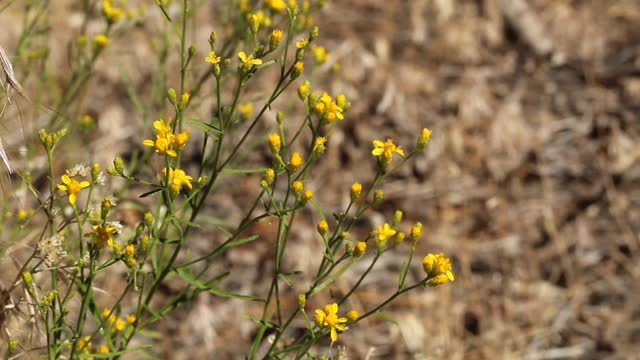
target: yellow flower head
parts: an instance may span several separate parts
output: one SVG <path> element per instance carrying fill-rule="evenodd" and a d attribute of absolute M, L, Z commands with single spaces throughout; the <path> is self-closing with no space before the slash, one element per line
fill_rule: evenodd
<path fill-rule="evenodd" d="M 377 156 L 383 156 L 386 162 L 391 162 L 394 152 L 399 154 L 399 155 L 403 156 L 405 155 L 403 150 L 400 146 L 396 146 L 391 139 L 388 139 L 384 142 L 377 140 L 373 140 L 373 146 L 372 155 Z"/>
<path fill-rule="evenodd" d="M 253 112 L 253 103 L 251 102 L 246 102 L 248 103 L 239 104 L 238 107 L 238 112 L 240 113 L 241 119 L 246 121 L 247 120 L 252 116 Z"/>
<path fill-rule="evenodd" d="M 172 145 L 175 140 L 175 135 L 171 134 L 167 134 L 166 136 L 161 136 L 157 135 L 155 141 L 153 140 L 147 139 L 143 141 L 143 145 L 155 148 L 155 152 L 163 155 L 165 154 L 172 157 L 177 157 L 177 152 L 172 149 Z M 188 139 L 188 133 L 187 136 Z"/>
<path fill-rule="evenodd" d="M 322 220 L 318 223 L 317 227 L 317 230 L 320 235 L 322 235 L 326 234 L 329 228 L 329 227 L 328 223 L 324 220 Z"/>
<path fill-rule="evenodd" d="M 418 140 L 417 147 L 420 149 L 424 148 L 427 145 L 432 133 L 432 131 L 431 130 L 427 128 L 423 128 L 420 135 Z"/>
<path fill-rule="evenodd" d="M 166 122 L 162 119 L 158 119 L 153 122 L 153 126 L 156 132 L 157 136 L 166 137 L 167 135 L 172 133 L 171 124 L 172 120 L 170 117 Z"/>
<path fill-rule="evenodd" d="M 63 184 L 57 186 L 59 190 L 65 191 L 68 193 L 69 199 L 70 204 L 75 205 L 78 193 L 84 188 L 88 187 L 91 184 L 87 181 L 83 181 L 79 182 L 74 179 L 72 179 L 67 175 L 63 175 L 61 178 Z"/>
<path fill-rule="evenodd" d="M 318 64 L 322 64 L 326 62 L 328 60 L 329 56 L 326 50 L 323 46 L 319 46 L 313 45 L 312 44 L 311 49 L 314 59 L 314 61 Z"/>
<path fill-rule="evenodd" d="M 268 138 L 270 147 L 270 148 L 273 154 L 278 154 L 280 150 L 281 146 L 281 140 L 280 135 L 276 133 L 271 133 Z"/>
<path fill-rule="evenodd" d="M 352 310 L 348 312 L 346 316 L 348 320 L 352 322 L 358 319 L 359 315 L 357 311 L 356 310 Z"/>
<path fill-rule="evenodd" d="M 282 11 L 286 9 L 287 5 L 284 1 L 285 0 L 264 0 L 264 4 L 269 7 L 272 11 L 278 12 Z"/>
<path fill-rule="evenodd" d="M 125 15 L 125 11 L 122 9 L 117 7 L 113 7 L 110 0 L 104 0 L 102 6 L 102 11 L 109 23 L 113 23 L 115 22 Z"/>
<path fill-rule="evenodd" d="M 179 193 L 183 185 L 190 189 L 192 189 L 191 181 L 193 178 L 185 173 L 185 171 L 181 169 L 177 169 L 169 168 L 168 182 L 168 186 L 172 193 L 176 194 Z M 166 169 L 168 168 L 163 168 L 163 175 L 167 177 Z"/>
<path fill-rule="evenodd" d="M 296 171 L 303 163 L 303 159 L 299 152 L 293 152 L 291 155 L 289 162 L 289 167 L 292 171 Z"/>
<path fill-rule="evenodd" d="M 424 257 L 422 262 L 424 270 L 428 277 L 427 284 L 431 286 L 439 285 L 449 281 L 454 281 L 454 275 L 452 271 L 452 266 L 449 258 L 446 258 L 442 252 L 438 254 L 428 254 Z"/>
<path fill-rule="evenodd" d="M 358 182 L 354 182 L 351 186 L 350 193 L 350 197 L 352 201 L 354 201 L 358 199 L 361 193 L 362 189 L 362 185 Z"/>
<path fill-rule="evenodd" d="M 291 186 L 294 193 L 299 194 L 303 191 L 303 185 L 302 181 L 297 180 L 293 182 Z"/>
<path fill-rule="evenodd" d="M 356 243 L 354 251 L 353 250 L 353 255 L 357 257 L 362 256 L 366 251 L 367 246 L 366 242 L 360 241 Z"/>
<path fill-rule="evenodd" d="M 213 51 L 211 51 L 205 59 L 206 62 L 213 64 L 219 64 L 221 60 L 221 57 L 215 55 L 217 54 Z"/>
<path fill-rule="evenodd" d="M 296 47 L 299 49 L 303 49 L 307 46 L 309 42 L 308 39 L 305 38 L 305 39 L 297 41 L 296 43 Z"/>
<path fill-rule="evenodd" d="M 238 57 L 239 57 L 241 61 L 241 65 L 240 66 L 242 70 L 247 71 L 253 68 L 254 65 L 261 65 L 263 60 L 259 59 L 254 59 L 253 54 L 251 54 L 247 55 L 246 53 L 242 51 L 238 53 Z"/>
<path fill-rule="evenodd" d="M 107 245 L 113 244 L 113 240 L 111 236 L 112 234 L 116 233 L 115 227 L 114 227 L 107 224 L 103 225 L 92 225 L 93 232 L 87 233 L 83 235 L 86 237 L 92 237 L 95 243 L 100 247 Z"/>
<path fill-rule="evenodd" d="M 279 29 L 274 29 L 272 32 L 270 40 L 270 49 L 273 50 L 277 48 L 280 44 L 283 36 L 283 31 Z"/>
<path fill-rule="evenodd" d="M 326 149 L 325 144 L 327 140 L 326 137 L 324 137 L 320 136 L 315 139 L 314 147 L 313 149 L 313 153 L 319 154 L 323 154 L 325 150 Z"/>
<path fill-rule="evenodd" d="M 94 37 L 94 43 L 97 48 L 103 48 L 107 46 L 109 42 L 109 37 L 103 34 L 99 34 Z"/>
<path fill-rule="evenodd" d="M 190 132 L 189 129 L 185 129 L 185 130 L 179 133 L 175 134 L 174 141 L 175 146 L 179 149 L 182 149 L 186 144 L 189 139 Z"/>
<path fill-rule="evenodd" d="M 345 329 L 344 323 L 348 322 L 347 317 L 338 317 L 338 304 L 334 303 L 325 306 L 323 310 L 317 308 L 315 311 L 314 321 L 318 326 L 326 329 L 330 329 L 330 336 L 333 342 L 337 340 L 337 331 L 344 331 Z"/>
<path fill-rule="evenodd" d="M 377 232 L 378 240 L 383 241 L 384 241 L 393 236 L 396 234 L 396 230 L 394 230 L 387 222 L 383 225 L 378 227 Z"/>

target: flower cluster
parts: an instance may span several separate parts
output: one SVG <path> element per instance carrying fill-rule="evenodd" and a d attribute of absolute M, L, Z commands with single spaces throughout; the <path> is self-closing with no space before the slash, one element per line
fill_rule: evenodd
<path fill-rule="evenodd" d="M 174 134 L 171 129 L 171 119 L 167 119 L 166 123 L 163 119 L 157 119 L 153 124 L 156 134 L 156 139 L 154 140 L 148 139 L 144 140 L 143 145 L 153 147 L 156 153 L 163 155 L 165 154 L 172 157 L 177 157 L 177 151 L 181 150 L 186 144 L 189 138 L 189 129 L 186 129 L 180 133 Z"/>
<path fill-rule="evenodd" d="M 113 310 L 109 309 L 110 308 L 105 308 L 102 312 L 102 316 L 105 320 L 105 324 L 111 327 L 112 331 L 120 331 L 124 330 L 127 326 L 135 323 L 137 319 L 135 315 L 129 315 L 125 318 L 122 318 L 116 315 Z"/>
<path fill-rule="evenodd" d="M 454 275 L 452 271 L 452 266 L 449 258 L 446 258 L 443 253 L 437 254 L 428 254 L 424 257 L 422 262 L 424 271 L 428 275 L 425 284 L 431 286 L 441 285 L 449 281 L 454 281 Z"/>

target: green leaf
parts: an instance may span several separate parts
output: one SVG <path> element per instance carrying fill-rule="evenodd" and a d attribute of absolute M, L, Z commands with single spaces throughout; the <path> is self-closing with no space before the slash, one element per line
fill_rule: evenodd
<path fill-rule="evenodd" d="M 231 168 L 226 168 L 226 167 L 221 170 L 221 173 L 226 174 L 244 174 L 263 173 L 267 169 L 266 167 L 258 168 L 237 168 L 239 169 Z"/>
<path fill-rule="evenodd" d="M 250 295 L 245 295 L 227 292 L 224 291 L 219 289 L 209 289 L 208 292 L 214 295 L 220 296 L 221 297 L 237 299 L 253 301 L 261 302 L 265 301 L 261 298 L 256 296 Z"/>
<path fill-rule="evenodd" d="M 225 244 L 223 248 L 229 248 L 239 246 L 256 240 L 260 237 L 259 236 L 254 234 L 244 238 L 231 241 Z"/>
<path fill-rule="evenodd" d="M 158 187 L 160 188 L 157 188 L 142 194 L 142 195 L 139 196 L 139 198 L 144 198 L 156 193 L 164 190 L 164 188 L 162 187 Z"/>
<path fill-rule="evenodd" d="M 315 288 L 314 288 L 312 292 L 309 296 L 310 297 L 317 293 L 329 285 L 333 282 L 340 276 L 349 268 L 353 265 L 356 259 L 352 258 L 349 262 L 335 273 L 330 276 L 330 277 Z"/>
<path fill-rule="evenodd" d="M 222 135 L 222 131 L 218 128 L 210 124 L 208 124 L 200 120 L 192 119 L 186 119 L 188 120 L 184 120 L 184 122 L 193 126 L 199 129 L 209 136 L 217 139 Z"/>
<path fill-rule="evenodd" d="M 398 321 L 391 317 L 387 315 L 383 312 L 381 311 L 377 311 L 375 314 L 385 321 L 392 323 L 396 325 L 399 325 Z"/>

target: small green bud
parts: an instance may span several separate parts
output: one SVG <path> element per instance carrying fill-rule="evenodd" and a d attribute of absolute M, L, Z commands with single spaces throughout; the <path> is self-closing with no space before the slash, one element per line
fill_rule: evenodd
<path fill-rule="evenodd" d="M 10 339 L 8 343 L 8 351 L 9 355 L 13 354 L 17 350 L 18 346 L 18 344 L 17 340 L 13 339 Z"/>
<path fill-rule="evenodd" d="M 383 190 L 381 189 L 377 189 L 374 193 L 373 197 L 374 203 L 375 204 L 380 202 L 383 198 Z"/>
<path fill-rule="evenodd" d="M 197 50 L 196 46 L 195 45 L 191 45 L 188 50 L 188 54 L 189 58 L 193 57 L 193 56 Z"/>
<path fill-rule="evenodd" d="M 27 271 L 28 272 L 23 272 L 22 277 L 24 283 L 26 288 L 29 292 L 33 291 L 33 277 L 31 273 Z"/>
<path fill-rule="evenodd" d="M 214 31 L 215 32 L 211 32 L 210 36 L 208 41 L 210 45 L 212 50 L 213 50 L 217 37 L 217 33 Z"/>
<path fill-rule="evenodd" d="M 403 216 L 403 212 L 400 210 L 396 210 L 394 214 L 393 223 L 392 222 L 393 227 L 396 227 L 402 220 Z"/>
<path fill-rule="evenodd" d="M 306 295 L 304 294 L 299 294 L 298 297 L 298 306 L 301 310 L 302 309 L 305 307 L 306 303 Z"/>
<path fill-rule="evenodd" d="M 170 103 L 175 106 L 177 103 L 177 94 L 175 89 L 173 88 L 169 88 L 167 91 L 167 97 Z"/>
<path fill-rule="evenodd" d="M 151 228 L 153 221 L 153 214 L 150 212 L 146 212 L 144 215 L 144 221 L 145 225 L 149 228 Z"/>
<path fill-rule="evenodd" d="M 248 16 L 248 22 L 250 30 L 254 35 L 257 33 L 260 25 L 259 20 L 257 15 L 253 14 L 252 14 Z"/>
<path fill-rule="evenodd" d="M 122 175 L 124 171 L 124 165 L 123 161 L 121 157 L 117 156 L 114 160 L 113 162 L 115 169 L 118 174 Z"/>
<path fill-rule="evenodd" d="M 112 176 L 116 176 L 119 175 L 115 167 L 113 166 L 109 166 L 107 169 L 107 173 Z"/>
<path fill-rule="evenodd" d="M 311 31 L 309 35 L 309 42 L 313 41 L 318 38 L 319 32 L 319 28 L 316 26 L 314 26 Z"/>

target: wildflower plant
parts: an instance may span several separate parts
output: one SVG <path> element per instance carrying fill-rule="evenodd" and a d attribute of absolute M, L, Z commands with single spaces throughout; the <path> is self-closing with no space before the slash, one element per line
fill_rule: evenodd
<path fill-rule="evenodd" d="M 325 1 L 233 1 L 222 29 L 226 35 L 222 42 L 214 31 L 209 38 L 209 48 L 204 52 L 186 43 L 191 1 L 183 0 L 181 16 L 172 18 L 167 9 L 170 1 L 155 1 L 167 24 L 165 39 L 177 31 L 179 75 L 175 88 L 166 86 L 167 78 L 153 84 L 149 101 L 140 112 L 145 127 L 125 160 L 118 156 L 103 170 L 105 164 L 79 165 L 62 172 L 60 164 L 65 161 L 65 140 L 79 125 L 92 122 L 89 116 L 77 114 L 83 120 L 74 124 L 66 114 L 82 106 L 76 101 L 100 55 L 118 41 L 142 12 L 129 9 L 124 1 L 101 1 L 102 32 L 93 35 L 91 48 L 87 43 L 88 33 L 80 36 L 72 46 L 75 62 L 68 89 L 57 98 L 55 112 L 39 135 L 41 151 L 47 156 L 46 188 L 38 187 L 30 174 L 23 174 L 24 184 L 39 205 L 35 212 L 44 218 L 35 250 L 25 261 L 1 303 L 14 302 L 7 316 L 32 313 L 41 327 L 42 342 L 11 339 L 9 353 L 39 349 L 47 358 L 118 358 L 129 352 L 150 352 L 151 340 L 144 337 L 151 327 L 171 316 L 171 312 L 201 293 L 261 303 L 261 313 L 250 314 L 256 330 L 246 354 L 247 358 L 317 357 L 323 354 L 317 344 L 326 340 L 334 344 L 346 330 L 358 331 L 360 321 L 378 313 L 399 296 L 411 290 L 440 285 L 454 280 L 451 261 L 443 254 L 426 254 L 422 261 L 424 276 L 408 285 L 409 271 L 423 227 L 420 223 L 404 229 L 402 211 L 398 211 L 363 238 L 351 237 L 357 220 L 382 201 L 384 180 L 425 148 L 432 132 L 424 128 L 413 146 L 399 146 L 391 139 L 372 139 L 371 159 L 372 171 L 344 190 L 348 203 L 344 209 L 328 216 L 314 193 L 312 169 L 330 148 L 332 129 L 349 119 L 350 102 L 344 94 L 331 94 L 315 87 L 305 76 L 307 61 L 320 65 L 330 59 L 326 49 L 314 43 L 320 34 L 312 18 Z M 251 246 L 260 241 L 272 243 L 270 279 L 267 292 L 235 293 L 224 288 L 229 272 L 216 273 L 216 261 L 233 247 Z M 397 288 L 377 305 L 366 309 L 351 309 L 346 305 L 382 256 L 392 256 L 409 238 L 410 256 L 402 261 Z M 212 224 L 205 215 L 207 207 L 218 200 L 222 179 L 254 174 L 257 197 L 247 206 L 243 218 L 236 224 Z M 320 246 L 318 266 L 307 285 L 290 274 L 283 266 L 298 224 L 294 219 L 309 216 L 311 210 Z M 332 296 L 332 285 L 359 261 L 369 264 L 345 294 Z M 105 299 L 99 290 L 102 279 L 118 273 L 125 274 L 120 291 Z M 214 233 L 225 239 L 201 253 L 192 252 L 194 239 L 202 233 Z M 266 96 L 247 98 L 248 90 L 269 72 L 277 77 Z M 248 233 L 255 224 L 270 218 L 278 228 L 272 239 Z M 277 111 L 275 125 L 265 122 L 267 112 L 292 103 L 303 111 L 300 118 Z M 140 215 L 136 222 L 122 225 L 120 207 L 131 203 Z M 270 160 L 256 166 L 244 153 L 268 148 Z M 177 293 L 161 297 L 158 292 L 170 279 L 179 283 Z M 196 106 L 206 99 L 214 102 L 212 115 L 203 116 Z M 297 318 L 307 324 L 304 332 L 293 334 L 287 330 Z M 288 296 L 297 296 L 295 310 L 284 307 Z M 293 102 L 285 103 L 283 94 L 295 93 Z"/>

